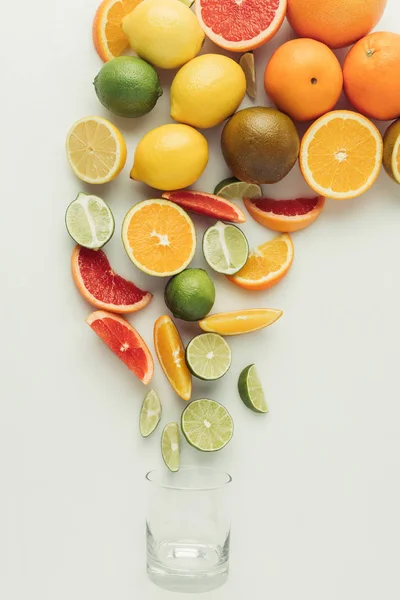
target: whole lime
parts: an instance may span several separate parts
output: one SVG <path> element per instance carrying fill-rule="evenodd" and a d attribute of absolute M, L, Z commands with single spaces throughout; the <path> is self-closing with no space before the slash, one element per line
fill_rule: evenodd
<path fill-rule="evenodd" d="M 197 321 L 205 317 L 211 310 L 215 301 L 215 288 L 213 283 L 205 270 L 201 269 L 191 268 L 183 271 L 169 280 L 165 290 L 165 303 L 175 317 L 187 321 Z"/>
<path fill-rule="evenodd" d="M 94 85 L 97 96 L 103 106 L 118 116 L 133 118 L 142 116 L 150 112 L 156 104 L 158 99 L 163 93 L 157 72 L 150 64 L 138 57 L 125 56 L 115 58 L 104 64 L 94 81 Z"/>

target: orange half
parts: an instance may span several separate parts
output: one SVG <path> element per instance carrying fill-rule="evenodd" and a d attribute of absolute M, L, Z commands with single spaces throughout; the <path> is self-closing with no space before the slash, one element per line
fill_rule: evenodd
<path fill-rule="evenodd" d="M 132 207 L 125 217 L 122 228 L 122 238 L 127 254 L 135 265 L 144 272 L 150 275 L 162 277 L 175 275 L 185 269 L 191 261 L 194 255 L 196 247 L 196 235 L 193 222 L 184 210 L 177 205 L 169 201 L 160 199 L 149 199 L 141 202 Z"/>
<path fill-rule="evenodd" d="M 159 318 L 154 325 L 154 339 L 155 349 L 161 366 L 173 390 L 184 400 L 189 401 L 191 397 L 192 389 L 192 377 L 186 364 L 184 347 L 178 331 L 175 325 L 170 317 L 166 315 Z"/>
<path fill-rule="evenodd" d="M 236 274 L 227 278 L 240 287 L 250 290 L 264 290 L 270 288 L 278 283 L 288 272 L 292 264 L 294 256 L 294 247 L 291 238 L 288 234 L 284 234 L 267 242 L 250 252 L 248 260 L 244 267 Z"/>
<path fill-rule="evenodd" d="M 283 311 L 274 309 L 250 309 L 226 313 L 222 313 L 211 315 L 200 321 L 199 325 L 202 330 L 206 332 L 216 333 L 223 336 L 233 336 L 248 333 L 262 329 L 271 325 L 279 319 L 283 315 Z"/>
<path fill-rule="evenodd" d="M 377 178 L 382 165 L 383 143 L 381 135 L 375 125 L 365 117 L 355 112 L 343 110 L 338 110 L 328 113 L 313 123 L 304 136 L 301 144 L 300 155 L 300 166 L 304 177 L 311 188 L 320 195 L 334 199 L 343 200 L 357 197 L 369 189 Z"/>
<path fill-rule="evenodd" d="M 100 5 L 95 15 L 93 23 L 92 32 L 93 41 L 97 52 L 102 60 L 106 62 L 118 56 L 130 45 L 124 33 L 121 26 L 123 18 L 132 11 L 143 0 L 104 0 Z"/>

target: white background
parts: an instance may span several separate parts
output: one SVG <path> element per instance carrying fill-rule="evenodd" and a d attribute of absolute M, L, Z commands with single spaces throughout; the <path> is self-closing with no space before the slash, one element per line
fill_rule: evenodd
<path fill-rule="evenodd" d="M 173 596 L 149 584 L 145 571 L 145 472 L 160 465 L 159 432 L 145 442 L 138 433 L 137 419 L 145 388 L 109 351 L 84 322 L 91 309 L 79 296 L 71 279 L 69 262 L 73 245 L 64 228 L 64 211 L 80 190 L 89 190 L 70 171 L 63 152 L 66 133 L 75 120 L 90 113 L 109 117 L 125 133 L 130 154 L 126 168 L 116 182 L 94 190 L 110 203 L 117 220 L 117 232 L 106 250 L 115 269 L 156 293 L 152 305 L 130 319 L 152 347 L 152 325 L 165 310 L 162 297 L 164 282 L 143 276 L 131 265 L 120 243 L 120 221 L 135 201 L 159 194 L 128 179 L 135 146 L 144 133 L 168 119 L 168 89 L 173 73 L 162 73 L 164 96 L 152 113 L 141 120 L 118 119 L 106 113 L 98 102 L 91 83 L 102 65 L 91 44 L 91 22 L 98 0 L 25 1 L 3 4 L 1 16 L 1 243 L 0 597 L 5 600 L 161 599 Z M 274 600 L 355 600 L 399 599 L 400 522 L 399 517 L 400 417 L 399 370 L 400 292 L 399 256 L 400 190 L 383 172 L 372 190 L 360 199 L 342 203 L 329 201 L 317 224 L 293 236 L 297 256 L 289 276 L 274 289 L 260 294 L 243 292 L 216 275 L 216 311 L 264 305 L 285 310 L 284 317 L 272 328 L 244 338 L 232 339 L 233 365 L 227 377 L 214 385 L 196 383 L 194 398 L 206 395 L 226 403 L 234 417 L 236 430 L 232 444 L 216 456 L 202 456 L 184 445 L 182 461 L 226 468 L 233 476 L 234 516 L 230 583 L 208 596 L 213 600 L 269 597 Z M 271 405 L 268 417 L 254 415 L 241 404 L 235 389 L 241 368 L 256 361 Z M 207 132 L 212 158 L 197 188 L 211 192 L 218 181 L 229 174 L 219 151 L 220 128 Z M 169 388 L 158 364 L 153 384 L 164 404 L 164 422 L 178 418 L 183 405 Z M 262 85 L 263 70 L 272 51 L 292 34 L 286 22 L 278 37 L 257 53 L 259 105 L 268 104 Z M 264 187 L 265 194 L 291 197 L 308 192 L 296 168 L 281 185 Z M 379 29 L 400 31 L 400 12 L 396 0 L 391 0 Z M 272 237 L 272 233 L 251 221 L 243 227 L 253 246 Z M 183 326 L 185 341 L 198 332 L 197 326 Z M 207 220 L 195 219 L 201 233 Z M 199 252 L 193 266 L 204 266 Z M 217 51 L 209 43 L 205 51 Z"/>

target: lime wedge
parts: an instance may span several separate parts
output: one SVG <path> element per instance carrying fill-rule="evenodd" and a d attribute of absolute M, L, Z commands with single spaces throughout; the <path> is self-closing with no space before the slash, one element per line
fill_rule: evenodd
<path fill-rule="evenodd" d="M 224 180 L 219 183 L 214 190 L 214 194 L 229 200 L 240 200 L 244 198 L 260 198 L 262 195 L 262 191 L 260 186 L 256 184 L 245 183 L 234 177 L 232 177 Z"/>
<path fill-rule="evenodd" d="M 192 7 L 195 1 L 196 0 L 180 0 L 181 2 L 190 8 L 191 7 Z"/>
<path fill-rule="evenodd" d="M 115 224 L 113 215 L 107 204 L 100 198 L 96 196 L 80 193 L 74 201 L 68 206 L 65 217 L 66 225 L 69 234 L 76 243 L 88 249 L 98 249 L 104 246 L 111 238 L 114 232 Z"/>
<path fill-rule="evenodd" d="M 172 422 L 172 423 L 167 424 L 163 431 L 161 444 L 162 454 L 165 463 L 169 470 L 176 473 L 180 467 L 180 442 L 179 427 L 177 423 Z"/>
<path fill-rule="evenodd" d="M 213 333 L 205 333 L 194 338 L 188 345 L 186 351 L 186 362 L 192 374 L 198 378 L 207 381 L 212 381 L 220 378 L 226 374 L 230 367 L 231 363 L 231 351 L 229 346 L 225 340 L 220 335 Z"/>
<path fill-rule="evenodd" d="M 217 272 L 227 275 L 232 275 L 238 272 L 246 264 L 249 253 L 249 246 L 246 238 L 243 232 L 236 226 L 229 224 L 225 224 L 219 221 L 213 226 L 206 230 L 203 239 L 203 254 L 209 266 Z"/>
<path fill-rule="evenodd" d="M 183 433 L 188 443 L 197 449 L 204 452 L 214 452 L 220 450 L 229 443 L 233 435 L 233 422 L 230 415 L 224 406 L 212 400 L 206 399 L 200 399 L 191 402 L 183 412 L 181 420 L 181 425 Z"/>
<path fill-rule="evenodd" d="M 140 414 L 140 432 L 143 437 L 148 437 L 155 431 L 161 419 L 162 407 L 160 400 L 157 394 L 154 390 L 150 390 L 146 395 L 143 402 Z"/>
<path fill-rule="evenodd" d="M 239 57 L 239 63 L 243 70 L 246 78 L 247 87 L 246 92 L 250 98 L 255 99 L 257 94 L 256 79 L 256 72 L 255 65 L 254 54 L 251 50 L 250 52 L 246 52 Z"/>
<path fill-rule="evenodd" d="M 256 371 L 255 365 L 253 364 L 245 368 L 240 375 L 238 385 L 239 393 L 242 400 L 247 407 L 257 413 L 266 413 L 269 411 L 268 407 L 261 384 Z"/>

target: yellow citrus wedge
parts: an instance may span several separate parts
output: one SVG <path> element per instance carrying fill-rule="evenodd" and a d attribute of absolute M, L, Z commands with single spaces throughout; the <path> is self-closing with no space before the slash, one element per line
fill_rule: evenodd
<path fill-rule="evenodd" d="M 67 157 L 70 165 L 76 176 L 83 181 L 92 184 L 102 184 L 113 180 L 122 170 L 126 163 L 127 151 L 125 141 L 122 135 L 114 125 L 105 119 L 91 116 L 83 118 L 74 123 L 67 135 L 66 146 Z"/>
<path fill-rule="evenodd" d="M 365 117 L 355 112 L 343 110 L 336 110 L 328 113 L 313 123 L 304 136 L 301 144 L 300 155 L 300 166 L 302 173 L 308 184 L 319 195 L 339 200 L 351 199 L 360 195 L 369 189 L 377 178 L 382 165 L 383 143 L 381 135 L 375 125 Z"/>
<path fill-rule="evenodd" d="M 232 312 L 215 314 L 207 317 L 199 322 L 200 328 L 206 332 L 216 333 L 222 336 L 231 336 L 244 334 L 256 331 L 272 325 L 283 315 L 283 311 L 274 309 L 250 309 Z"/>
<path fill-rule="evenodd" d="M 119 56 L 129 46 L 129 42 L 122 29 L 122 20 L 128 14 L 142 1 L 140 0 L 103 0 L 96 12 L 93 23 L 92 32 L 93 42 L 97 52 L 101 59 L 105 62 Z"/>
<path fill-rule="evenodd" d="M 269 241 L 250 252 L 247 262 L 243 268 L 236 274 L 227 278 L 240 287 L 250 290 L 265 290 L 277 284 L 288 272 L 292 264 L 294 256 L 294 247 L 291 238 L 288 234 L 284 234 Z"/>
<path fill-rule="evenodd" d="M 192 389 L 192 376 L 186 364 L 184 347 L 178 331 L 175 325 L 170 317 L 166 315 L 159 318 L 154 325 L 154 343 L 156 352 L 161 366 L 171 386 L 178 396 L 184 400 L 189 401 L 191 397 Z"/>

